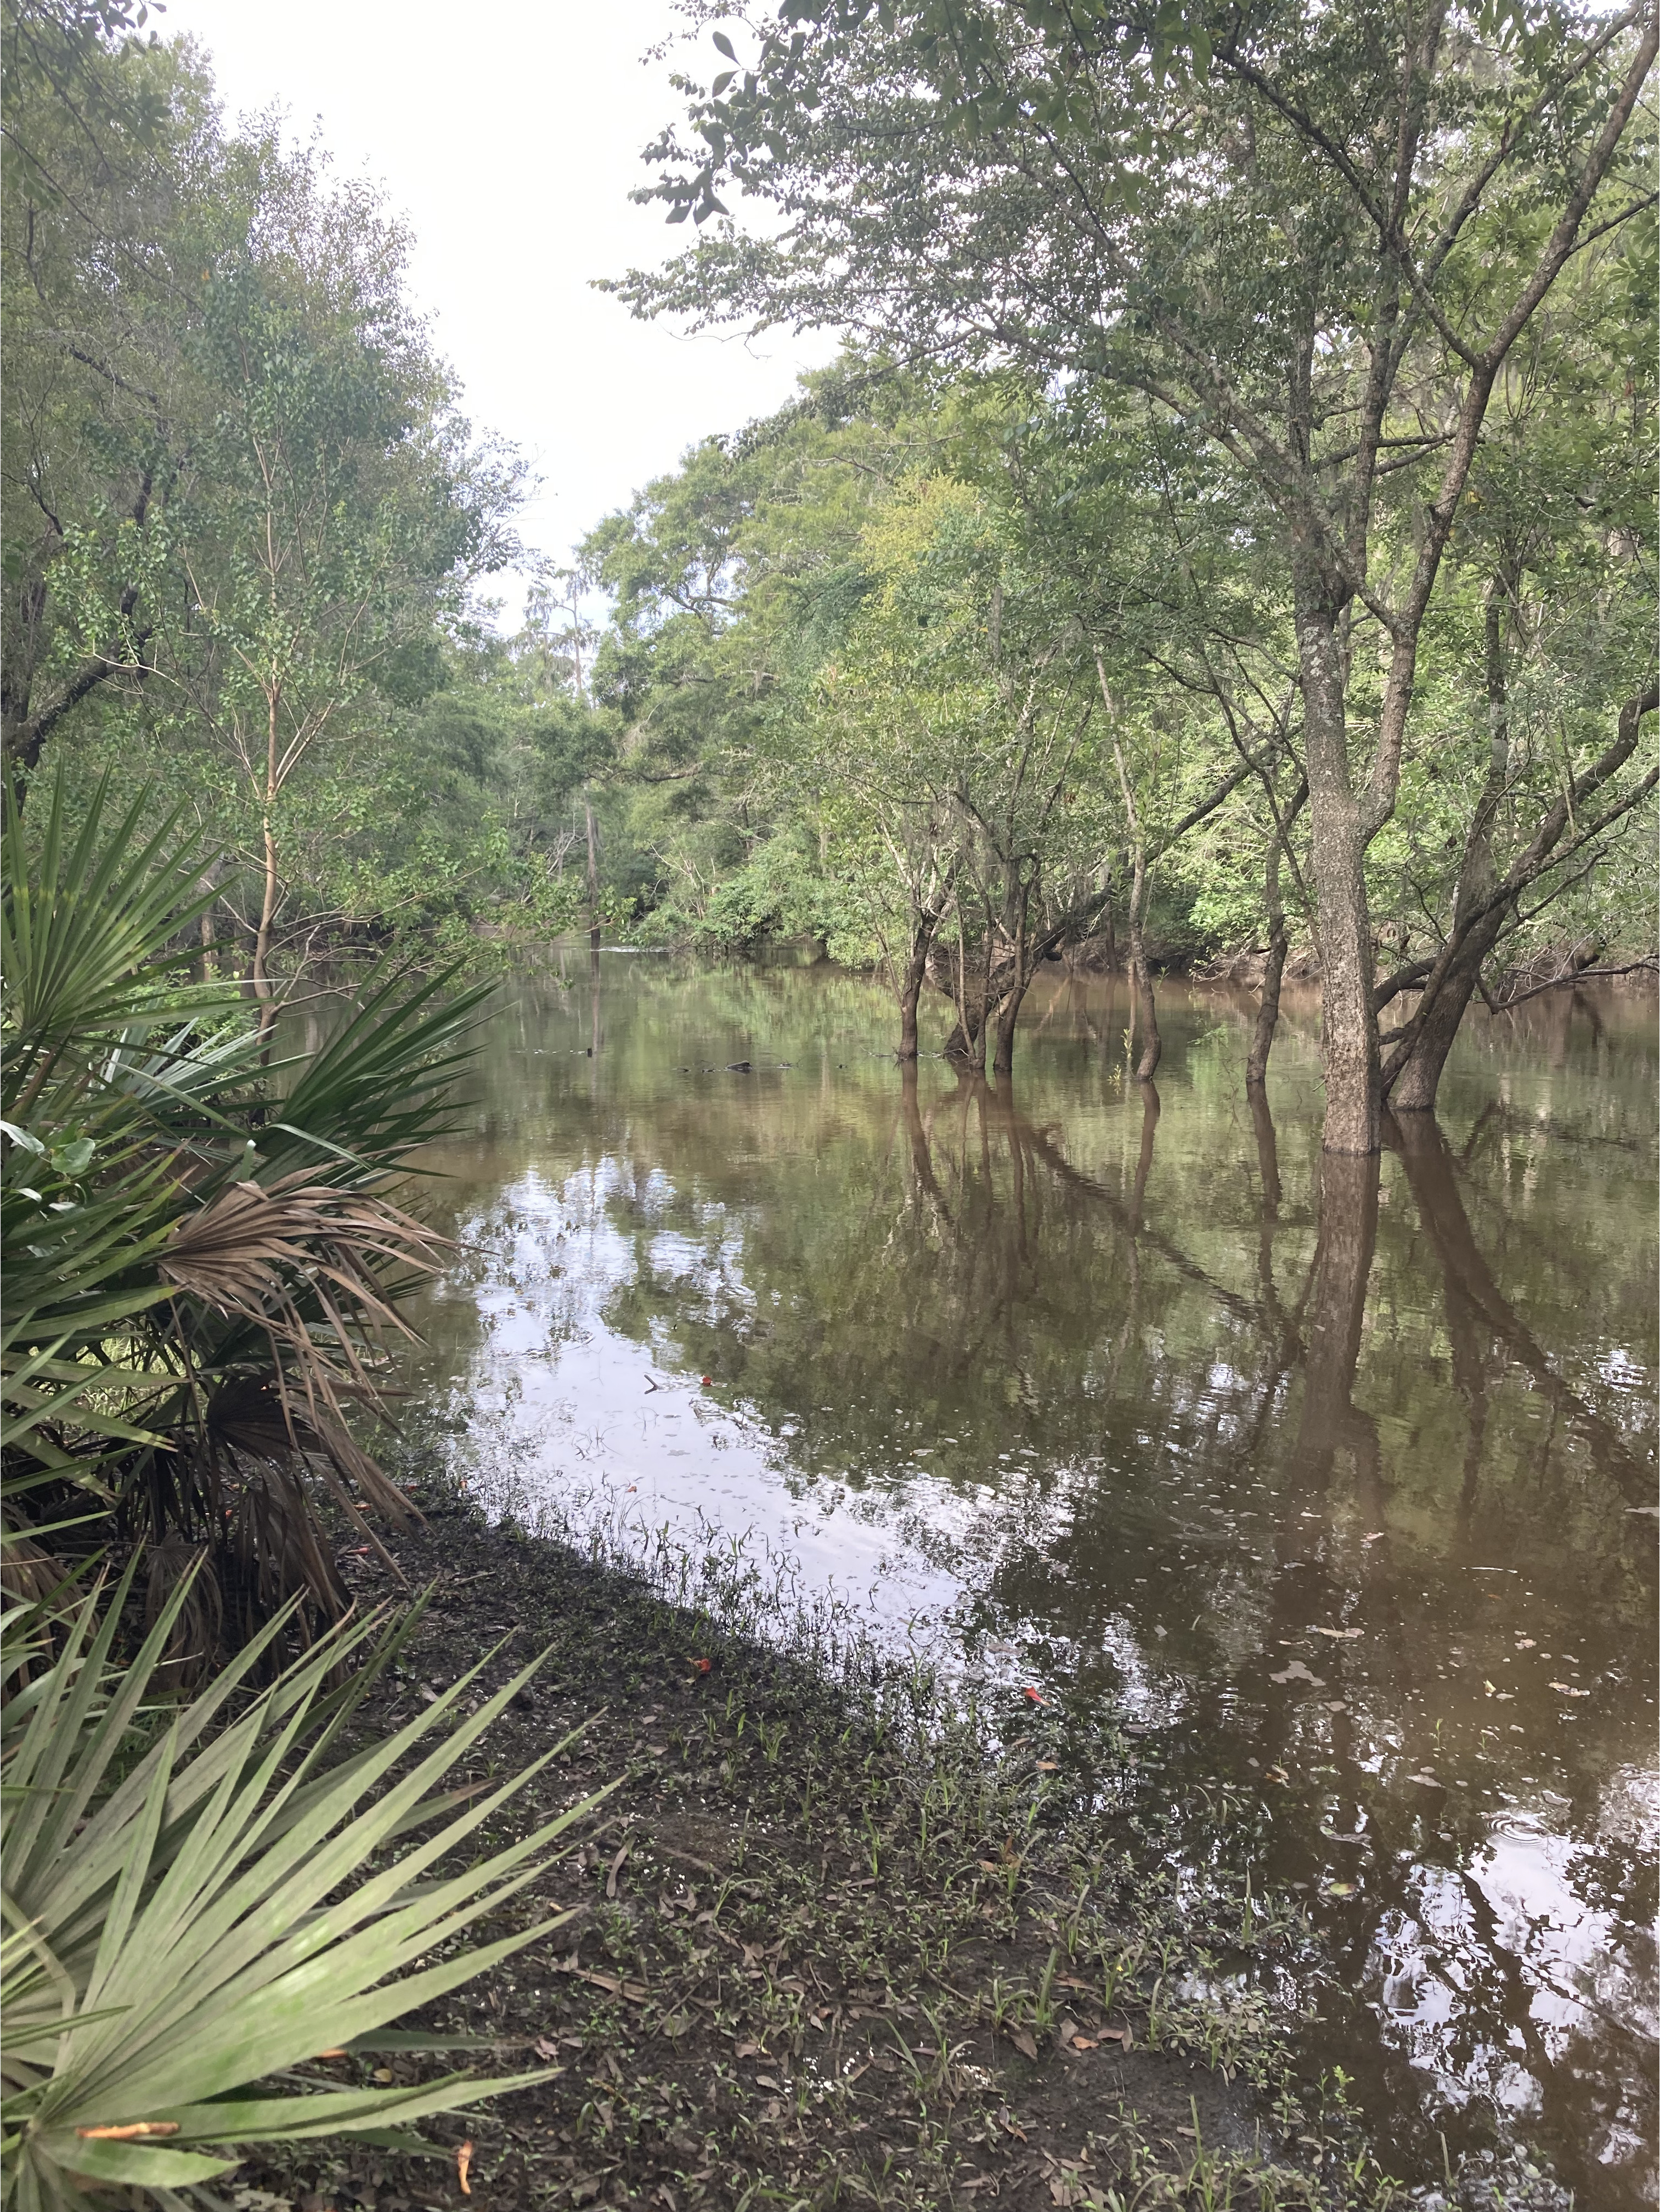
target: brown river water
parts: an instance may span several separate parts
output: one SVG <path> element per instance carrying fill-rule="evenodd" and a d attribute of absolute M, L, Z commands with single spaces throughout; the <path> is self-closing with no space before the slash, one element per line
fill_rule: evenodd
<path fill-rule="evenodd" d="M 834 1592 L 888 1636 L 1125 1716 L 1180 1792 L 1227 1781 L 1272 1807 L 1252 1875 L 1302 1897 L 1319 1933 L 1317 2057 L 1343 2066 L 1392 2170 L 1418 2182 L 1497 2132 L 1542 2153 L 1587 2212 L 1651 2203 L 1655 2183 L 1657 1040 L 1649 994 L 1553 994 L 1499 1019 L 1478 1012 L 1448 1071 L 1439 1121 L 1393 1136 L 1377 1167 L 1322 1163 L 1314 1003 L 1288 1005 L 1262 1115 L 1242 1085 L 1252 1003 L 1243 994 L 1171 984 L 1160 992 L 1165 1053 L 1154 1095 L 1127 1079 L 1123 985 L 1047 973 L 1027 1000 L 1012 1083 L 1000 1094 L 927 1059 L 908 1084 L 891 1058 L 892 1003 L 871 982 L 829 968 L 692 967 L 659 957 L 584 951 L 502 990 L 462 1133 L 439 1151 L 440 1215 L 465 1246 L 427 1307 L 416 1396 L 477 1493 L 527 1520 L 751 1547 L 813 1592 Z"/>

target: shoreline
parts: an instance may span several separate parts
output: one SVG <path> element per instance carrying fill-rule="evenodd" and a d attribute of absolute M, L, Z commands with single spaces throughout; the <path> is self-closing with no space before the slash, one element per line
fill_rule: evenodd
<path fill-rule="evenodd" d="M 519 1919 L 563 1915 L 548 1937 L 404 2026 L 489 2041 L 490 2070 L 555 2065 L 556 2078 L 429 2129 L 433 2143 L 473 2140 L 467 2195 L 493 2207 L 588 2205 L 959 2207 L 1246 2205 L 1335 2212 L 1409 2201 L 1376 2164 L 1336 2080 L 1298 2094 L 1290 2014 L 1268 1992 L 1308 1932 L 1298 1910 L 1178 1867 L 1131 1740 L 1009 1691 L 966 1708 L 945 1698 L 930 1676 L 819 1620 L 793 1651 L 745 1633 L 741 1588 L 709 1582 L 699 1603 L 673 1604 L 624 1567 L 523 1529 L 429 1480 L 411 1487 L 427 1520 L 386 1540 L 410 1588 L 433 1595 L 404 1659 L 365 1701 L 362 1726 L 382 1726 L 501 1645 L 479 1690 L 546 1648 L 534 1692 L 485 1742 L 495 1780 L 588 1724 L 478 1841 L 496 1847 L 607 1782 L 619 1784 L 555 1867 L 514 1905 Z M 461 2206 L 455 2162 L 322 2143 L 249 2162 L 252 2212 Z M 341 1561 L 359 1603 L 404 1596 L 380 1561 L 353 1549 Z M 366 2055 L 317 2063 L 318 2086 L 370 2079 Z M 442 2070 L 440 2057 L 387 2055 L 393 2080 Z"/>

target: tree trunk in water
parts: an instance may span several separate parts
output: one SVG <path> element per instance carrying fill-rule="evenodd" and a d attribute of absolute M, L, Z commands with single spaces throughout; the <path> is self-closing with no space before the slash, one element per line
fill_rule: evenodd
<path fill-rule="evenodd" d="M 1475 987 L 1482 962 L 1496 939 L 1506 913 L 1500 908 L 1475 924 L 1444 976 L 1430 1007 L 1423 1012 L 1422 1026 L 1410 1054 L 1389 1093 L 1389 1104 L 1395 1114 L 1434 1112 L 1442 1071 Z"/>
<path fill-rule="evenodd" d="M 1137 1026 L 1141 1033 L 1140 1050 L 1134 1068 L 1134 1079 L 1139 1082 L 1152 1082 L 1161 1057 L 1162 1042 L 1158 1028 L 1154 998 L 1145 953 L 1143 927 L 1148 885 L 1146 838 L 1134 791 L 1128 775 L 1120 747 L 1115 738 L 1113 750 L 1132 847 L 1132 876 L 1127 923 L 1132 1015 L 1129 1043 L 1133 1047 Z"/>
<path fill-rule="evenodd" d="M 1280 843 L 1278 830 L 1270 842 L 1265 869 L 1265 906 L 1269 923 L 1269 945 L 1260 1003 L 1247 1065 L 1246 1081 L 1249 1091 L 1262 1088 L 1277 1025 L 1286 949 L 1286 931 L 1280 891 Z"/>
<path fill-rule="evenodd" d="M 1481 965 L 1500 933 L 1509 909 L 1498 907 L 1472 924 L 1468 921 L 1494 887 L 1490 829 L 1506 786 L 1509 763 L 1507 684 L 1503 633 L 1505 590 L 1513 586 L 1514 577 L 1499 576 L 1489 581 L 1485 605 L 1485 653 L 1490 726 L 1488 771 L 1462 858 L 1455 897 L 1453 930 L 1464 935 L 1450 965 L 1438 980 L 1430 1005 L 1418 1006 L 1419 1034 L 1389 1089 L 1389 1104 L 1396 1114 L 1434 1111 L 1442 1070 L 1476 984 Z"/>
<path fill-rule="evenodd" d="M 1014 981 L 1000 1006 L 996 1018 L 996 1040 L 993 1071 L 997 1075 L 1012 1074 L 1013 1039 L 1019 1011 L 1031 978 L 1027 977 Z"/>
<path fill-rule="evenodd" d="M 1284 968 L 1286 956 L 1286 931 L 1283 914 L 1276 914 L 1271 921 L 1268 954 L 1263 978 L 1262 990 L 1247 1062 L 1246 1082 L 1248 1090 L 1258 1093 L 1265 1085 L 1267 1067 L 1277 1027 Z"/>
<path fill-rule="evenodd" d="M 915 1063 L 919 1052 L 918 1008 L 933 940 L 940 917 L 925 911 L 914 916 L 909 955 L 902 980 L 899 999 L 901 1036 L 897 1056 L 902 1063 Z"/>
<path fill-rule="evenodd" d="M 1162 1041 L 1158 1026 L 1155 998 L 1145 951 L 1142 921 L 1146 885 L 1144 855 L 1138 849 L 1134 864 L 1130 905 L 1128 925 L 1129 979 L 1133 998 L 1134 1024 L 1140 1035 L 1140 1048 L 1134 1069 L 1134 1079 L 1140 1083 L 1152 1083 L 1162 1055 Z"/>
<path fill-rule="evenodd" d="M 1365 1156 L 1378 1149 L 1379 1105 L 1377 1025 L 1372 1003 L 1373 958 L 1364 869 L 1365 845 L 1359 808 L 1351 786 L 1346 728 L 1344 653 L 1336 630 L 1336 617 L 1317 585 L 1298 574 L 1296 610 L 1323 986 L 1322 1054 L 1326 1093 L 1322 1142 L 1327 1152 Z"/>
<path fill-rule="evenodd" d="M 1005 906 L 1006 926 L 1012 910 L 1012 968 L 1006 988 L 998 999 L 995 1017 L 996 1036 L 993 1073 L 1000 1076 L 1012 1073 L 1013 1038 L 1019 1010 L 1031 979 L 1030 948 L 1028 933 L 1030 886 L 1018 884 Z M 992 1018 L 988 947 L 988 1024 Z"/>
<path fill-rule="evenodd" d="M 945 1056 L 977 1072 L 984 1072 L 990 995 L 990 976 L 993 938 L 989 921 L 982 939 L 980 971 L 971 983 L 967 968 L 966 939 L 958 922 L 958 1019 L 944 1048 Z"/>
<path fill-rule="evenodd" d="M 587 844 L 587 888 L 590 922 L 589 937 L 591 951 L 597 956 L 600 946 L 601 933 L 599 917 L 598 849 L 596 823 L 590 800 L 585 793 L 584 809 Z"/>

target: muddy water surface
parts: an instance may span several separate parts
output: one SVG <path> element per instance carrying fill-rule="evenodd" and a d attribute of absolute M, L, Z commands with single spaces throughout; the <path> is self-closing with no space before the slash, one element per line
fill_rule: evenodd
<path fill-rule="evenodd" d="M 1123 988 L 1054 975 L 1029 1000 L 1015 1079 L 1000 1095 L 926 1060 L 910 1084 L 892 1062 L 890 1003 L 869 984 L 829 969 L 692 969 L 610 952 L 509 987 L 488 1032 L 471 1127 L 436 1159 L 465 1251 L 432 1301 L 418 1397 L 471 1483 L 499 1506 L 750 1547 L 959 1661 L 1127 1711 L 1180 1791 L 1227 1780 L 1268 1800 L 1277 1842 L 1262 1880 L 1297 1886 L 1325 1938 L 1317 2054 L 1347 2071 L 1397 2170 L 1420 2180 L 1500 2127 L 1546 2153 L 1584 2209 L 1650 2203 L 1654 2176 L 1656 1060 L 1653 1003 L 1639 994 L 1548 998 L 1497 1022 L 1480 1014 L 1447 1076 L 1440 1121 L 1397 1133 L 1376 1167 L 1321 1162 L 1312 1006 L 1289 1008 L 1267 1103 L 1254 1116 L 1242 1090 L 1250 1002 L 1220 991 L 1164 989 L 1165 1055 L 1155 1095 L 1126 1080 Z"/>

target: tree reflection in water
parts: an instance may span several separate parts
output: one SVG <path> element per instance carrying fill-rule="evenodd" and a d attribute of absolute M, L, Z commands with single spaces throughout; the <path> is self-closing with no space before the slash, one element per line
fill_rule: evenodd
<path fill-rule="evenodd" d="M 1059 976 L 1030 1003 L 1031 1040 L 1012 1087 L 887 1058 L 883 995 L 835 972 L 672 971 L 605 957 L 601 1013 L 587 974 L 517 992 L 491 1030 L 477 1141 L 435 1162 L 459 1176 L 457 1223 L 476 1251 L 433 1307 L 429 1389 L 466 1422 L 456 1446 L 486 1490 L 509 1462 L 532 1495 L 609 1479 L 649 1519 L 750 1526 L 800 1548 L 807 1573 L 897 1560 L 896 1585 L 939 1595 L 969 1662 L 994 1634 L 1070 1694 L 1131 1711 L 1180 1800 L 1224 1777 L 1268 1802 L 1273 1814 L 1262 1878 L 1299 1885 L 1331 1948 L 1318 2050 L 1356 2075 L 1374 2117 L 1418 2170 L 1441 2127 L 1455 2150 L 1509 2108 L 1589 2203 L 1644 2203 L 1654 2138 L 1645 2028 L 1651 1983 L 1654 1552 L 1651 1488 L 1653 1038 L 1637 1000 L 1605 1001 L 1598 1025 L 1548 1006 L 1472 1031 L 1443 1086 L 1444 1123 L 1403 1116 L 1381 1160 L 1321 1158 L 1308 1009 L 1290 1006 L 1266 1096 L 1243 1091 L 1250 1004 L 1167 988 L 1159 1090 L 1127 1079 L 1122 994 Z"/>

